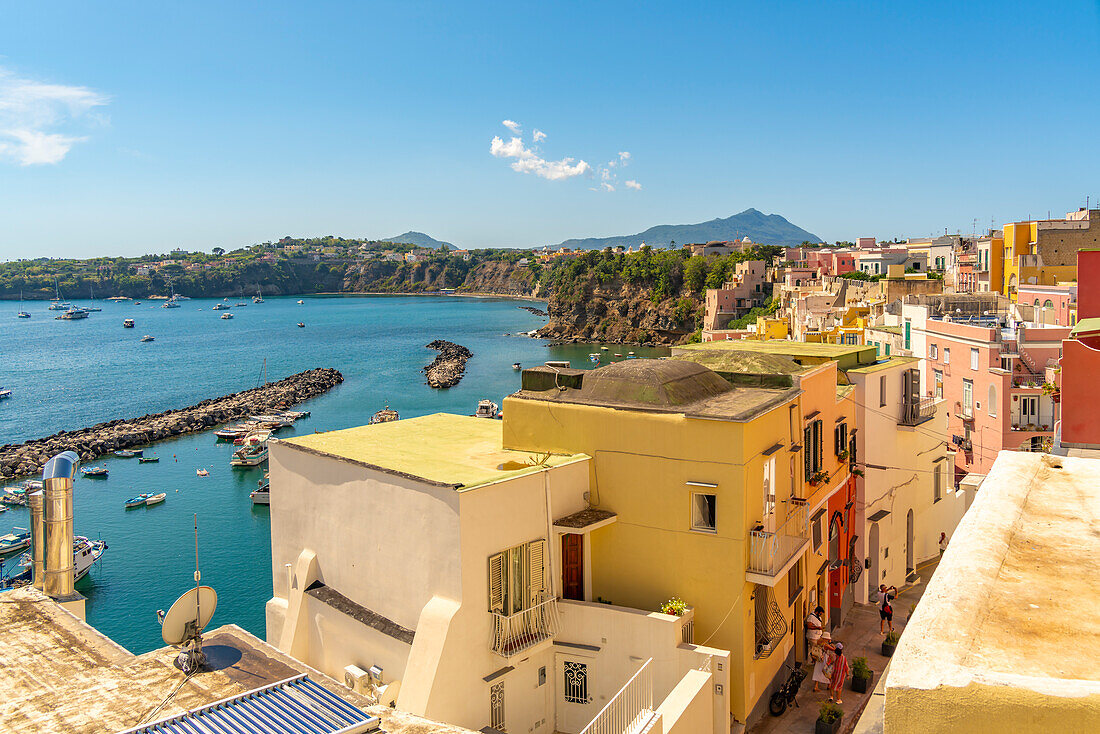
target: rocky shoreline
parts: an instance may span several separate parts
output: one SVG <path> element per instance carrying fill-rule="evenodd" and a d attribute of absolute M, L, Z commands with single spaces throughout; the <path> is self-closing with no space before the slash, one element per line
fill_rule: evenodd
<path fill-rule="evenodd" d="M 326 392 L 343 381 L 342 373 L 332 368 L 318 368 L 299 373 L 275 382 L 233 394 L 206 400 L 187 408 L 167 411 L 131 419 L 118 419 L 75 431 L 62 431 L 49 437 L 0 446 L 0 479 L 8 479 L 38 473 L 47 460 L 60 451 L 74 450 L 83 461 L 89 461 L 117 450 L 144 446 L 156 441 L 185 434 L 204 431 L 223 423 L 248 416 L 285 408 Z"/>
<path fill-rule="evenodd" d="M 465 347 L 445 340 L 434 340 L 424 347 L 439 351 L 439 355 L 429 365 L 424 368 L 429 386 L 436 388 L 448 388 L 458 384 L 464 374 L 466 362 L 474 355 Z"/>

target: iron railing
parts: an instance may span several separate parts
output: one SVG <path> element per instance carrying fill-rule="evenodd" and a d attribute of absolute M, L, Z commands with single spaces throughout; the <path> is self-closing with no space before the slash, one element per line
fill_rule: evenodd
<path fill-rule="evenodd" d="M 541 601 L 533 606 L 509 616 L 491 611 L 493 623 L 490 644 L 491 651 L 506 658 L 519 654 L 542 642 L 555 636 L 560 630 L 560 622 L 556 598 L 545 593 L 540 595 Z"/>
<path fill-rule="evenodd" d="M 654 716 L 651 658 L 648 658 L 634 675 L 581 732 L 581 734 L 634 734 L 644 729 Z"/>
<path fill-rule="evenodd" d="M 808 529 L 806 517 L 806 503 L 802 500 L 792 500 L 789 505 L 787 520 L 774 532 L 755 530 L 750 531 L 750 545 L 749 572 L 773 576 L 780 572 L 786 564 L 808 541 Z"/>
<path fill-rule="evenodd" d="M 934 417 L 935 413 L 935 406 L 937 399 L 933 397 L 920 398 L 914 397 L 903 403 L 902 410 L 902 414 L 899 420 L 899 425 L 908 426 L 915 426 L 928 420 Z"/>

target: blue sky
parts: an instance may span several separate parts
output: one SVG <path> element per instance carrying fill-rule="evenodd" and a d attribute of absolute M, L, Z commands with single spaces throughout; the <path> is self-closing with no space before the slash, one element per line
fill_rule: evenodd
<path fill-rule="evenodd" d="M 468 9 L 456 3 L 6 3 L 0 11 L 0 258 L 132 254 L 182 248 L 235 247 L 291 234 L 383 237 L 414 229 L 466 246 L 530 246 L 575 237 L 634 233 L 655 224 L 698 222 L 753 207 L 785 217 L 825 238 L 924 236 L 1036 216 L 1059 215 L 1100 197 L 1100 3 L 1052 3 L 482 3 Z"/>

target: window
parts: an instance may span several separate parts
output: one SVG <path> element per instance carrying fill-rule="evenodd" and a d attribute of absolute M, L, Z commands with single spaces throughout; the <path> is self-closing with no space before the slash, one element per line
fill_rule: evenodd
<path fill-rule="evenodd" d="M 934 503 L 941 500 L 943 491 L 942 486 L 943 477 L 942 474 L 942 465 L 938 460 L 934 467 Z"/>
<path fill-rule="evenodd" d="M 887 376 L 880 376 L 880 393 L 879 406 L 882 407 L 886 406 L 887 402 Z"/>
<path fill-rule="evenodd" d="M 971 348 L 970 353 L 970 369 L 976 371 L 978 370 L 979 366 L 979 350 L 976 348 Z"/>
<path fill-rule="evenodd" d="M 541 601 L 540 596 L 545 590 L 545 572 L 546 540 L 540 539 L 508 549 L 489 558 L 489 611 L 508 616 L 530 609 Z"/>
<path fill-rule="evenodd" d="M 943 372 L 940 370 L 934 370 L 934 394 L 936 399 L 942 399 L 943 395 Z"/>
<path fill-rule="evenodd" d="M 716 533 L 716 494 L 692 493 L 692 530 Z"/>
<path fill-rule="evenodd" d="M 1045 308 L 1053 308 L 1054 306 L 1052 299 L 1048 299 L 1044 301 L 1043 306 Z"/>
<path fill-rule="evenodd" d="M 991 384 L 988 389 L 987 404 L 987 412 L 992 417 L 996 417 L 997 413 L 997 391 L 995 385 Z"/>
<path fill-rule="evenodd" d="M 849 462 L 853 464 L 857 463 L 857 442 L 854 430 L 849 436 L 848 446 L 849 456 Z"/>
<path fill-rule="evenodd" d="M 968 379 L 963 379 L 963 415 L 968 418 L 972 417 L 973 413 L 973 405 L 974 401 L 973 396 L 973 381 Z"/>
<path fill-rule="evenodd" d="M 567 703 L 584 704 L 589 703 L 587 680 L 587 664 L 571 661 L 563 661 L 564 677 L 564 698 Z"/>
<path fill-rule="evenodd" d="M 938 345 L 932 343 L 929 348 L 929 358 L 933 360 L 938 359 Z"/>
<path fill-rule="evenodd" d="M 803 559 L 801 557 L 791 568 L 788 573 L 788 592 L 789 604 L 793 604 L 795 599 L 803 589 L 802 576 Z"/>
<path fill-rule="evenodd" d="M 499 681 L 491 686 L 490 691 L 490 727 L 502 732 L 506 731 L 505 725 L 504 708 L 504 681 Z"/>
<path fill-rule="evenodd" d="M 911 321 L 907 319 L 904 324 L 904 349 L 911 349 Z"/>
<path fill-rule="evenodd" d="M 764 462 L 763 487 L 763 510 L 765 529 L 770 532 L 773 530 L 776 499 L 774 482 L 775 472 L 775 458 L 772 457 Z"/>
<path fill-rule="evenodd" d="M 822 509 L 811 521 L 812 543 L 815 554 L 819 553 L 822 543 L 822 534 L 821 519 L 824 513 Z"/>
<path fill-rule="evenodd" d="M 944 364 L 950 364 L 950 349 L 945 347 L 944 352 L 944 356 L 943 360 Z"/>
<path fill-rule="evenodd" d="M 814 420 L 804 428 L 804 481 L 809 482 L 814 475 L 822 469 L 823 459 L 822 420 Z"/>
<path fill-rule="evenodd" d="M 840 456 L 843 452 L 847 450 L 847 427 L 846 422 L 842 422 L 834 428 L 834 454 Z"/>

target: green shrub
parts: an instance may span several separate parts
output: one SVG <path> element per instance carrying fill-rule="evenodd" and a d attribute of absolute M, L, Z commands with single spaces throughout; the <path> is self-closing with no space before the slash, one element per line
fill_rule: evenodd
<path fill-rule="evenodd" d="M 830 724 L 842 718 L 843 714 L 843 709 L 838 705 L 829 701 L 823 702 L 819 710 L 819 719 L 828 724 Z"/>
<path fill-rule="evenodd" d="M 872 673 L 865 657 L 857 657 L 853 659 L 852 668 L 852 674 L 854 678 L 870 678 Z"/>
<path fill-rule="evenodd" d="M 895 631 L 890 631 L 887 635 L 885 639 L 885 644 L 892 646 L 896 646 L 900 638 L 900 634 Z"/>

